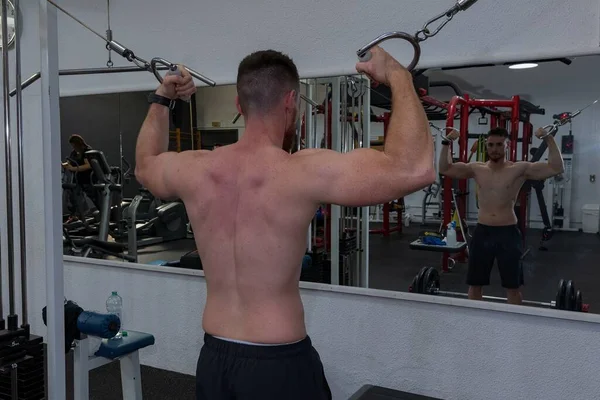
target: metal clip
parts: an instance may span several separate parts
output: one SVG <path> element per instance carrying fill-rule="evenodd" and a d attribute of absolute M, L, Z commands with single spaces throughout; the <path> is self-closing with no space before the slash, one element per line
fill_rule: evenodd
<path fill-rule="evenodd" d="M 371 56 L 369 50 L 373 47 L 386 40 L 394 38 L 399 38 L 408 41 L 413 46 L 414 50 L 413 59 L 406 69 L 411 72 L 418 63 L 421 53 L 421 49 L 419 43 L 437 34 L 458 12 L 466 10 L 474 4 L 477 0 L 458 0 L 456 5 L 426 22 L 422 29 L 417 32 L 413 35 L 403 32 L 391 32 L 383 34 L 358 50 L 357 55 L 361 62 L 366 62 L 370 60 Z M 446 18 L 432 33 L 428 25 L 430 25 L 444 17 Z"/>

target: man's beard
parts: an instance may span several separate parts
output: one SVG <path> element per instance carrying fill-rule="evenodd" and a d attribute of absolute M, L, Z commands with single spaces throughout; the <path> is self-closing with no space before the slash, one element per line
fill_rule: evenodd
<path fill-rule="evenodd" d="M 494 162 L 498 162 L 502 160 L 505 157 L 502 155 L 490 155 L 489 157 L 490 161 Z"/>

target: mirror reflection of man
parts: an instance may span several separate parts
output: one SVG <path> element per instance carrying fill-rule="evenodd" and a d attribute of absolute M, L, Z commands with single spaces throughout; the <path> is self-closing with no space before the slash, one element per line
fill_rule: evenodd
<path fill-rule="evenodd" d="M 61 164 L 62 168 L 75 174 L 74 182 L 76 186 L 74 190 L 70 191 L 71 195 L 71 204 L 75 204 L 83 199 L 76 197 L 86 195 L 99 210 L 99 205 L 97 199 L 97 193 L 93 186 L 91 177 L 92 173 L 92 168 L 85 154 L 87 151 L 92 150 L 92 147 L 86 143 L 82 136 L 74 134 L 69 137 L 69 143 L 72 147 L 72 151 L 69 156 L 67 161 Z M 71 216 L 67 222 L 73 221 L 76 217 Z"/>
<path fill-rule="evenodd" d="M 439 173 L 452 179 L 466 179 L 473 178 L 477 184 L 479 211 L 477 227 L 474 231 L 469 248 L 469 265 L 466 282 L 469 286 L 469 299 L 482 300 L 484 286 L 490 285 L 490 274 L 495 259 L 498 264 L 502 285 L 507 291 L 508 304 L 522 304 L 522 295 L 520 289 L 524 282 L 521 258 L 523 252 L 521 232 L 518 228 L 516 215 L 514 209 L 517 196 L 525 180 L 544 180 L 560 174 L 564 171 L 563 159 L 554 138 L 541 127 L 535 132 L 535 136 L 547 142 L 549 154 L 547 162 L 532 162 L 522 161 L 514 162 L 506 160 L 506 153 L 509 146 L 509 132 L 503 128 L 494 128 L 487 133 L 486 146 L 488 162 L 454 163 L 448 145 L 459 137 L 459 132 L 453 129 L 447 136 L 447 140 L 443 141 L 439 162 Z"/>

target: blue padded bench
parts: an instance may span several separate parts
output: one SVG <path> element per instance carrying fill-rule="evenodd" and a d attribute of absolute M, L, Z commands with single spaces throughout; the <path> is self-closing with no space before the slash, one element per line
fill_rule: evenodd
<path fill-rule="evenodd" d="M 146 333 L 134 331 L 126 331 L 121 339 L 103 339 L 99 348 L 93 355 L 89 356 L 91 343 L 89 338 L 85 335 L 75 343 L 74 371 L 75 400 L 89 400 L 89 371 L 112 362 L 119 360 L 121 369 L 121 377 L 124 400 L 142 400 L 141 377 L 139 354 L 140 349 L 154 345 L 155 339 L 153 335 Z"/>

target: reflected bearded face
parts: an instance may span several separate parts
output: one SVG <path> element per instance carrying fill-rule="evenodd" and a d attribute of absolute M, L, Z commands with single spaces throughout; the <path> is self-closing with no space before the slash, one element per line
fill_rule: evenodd
<path fill-rule="evenodd" d="M 493 161 L 498 161 L 505 158 L 507 147 L 507 138 L 500 136 L 489 136 L 486 142 L 487 148 L 488 158 Z"/>

